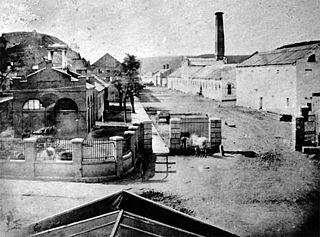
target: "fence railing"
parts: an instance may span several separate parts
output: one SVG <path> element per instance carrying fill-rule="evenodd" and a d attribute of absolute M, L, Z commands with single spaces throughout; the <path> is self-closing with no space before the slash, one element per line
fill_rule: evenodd
<path fill-rule="evenodd" d="M 39 160 L 62 160 L 71 161 L 72 159 L 72 144 L 71 140 L 67 139 L 51 137 L 40 137 L 37 139 L 36 146 L 36 159 Z"/>
<path fill-rule="evenodd" d="M 83 151 L 82 152 L 83 156 L 82 161 L 86 162 L 97 161 L 115 160 L 115 146 L 113 142 L 109 140 L 99 139 L 95 139 L 97 140 L 84 140 L 82 144 Z"/>
<path fill-rule="evenodd" d="M 0 159 L 3 160 L 23 160 L 25 159 L 24 152 L 24 147 L 23 140 L 21 139 L 11 139 L 3 140 L 5 139 L 0 139 Z"/>

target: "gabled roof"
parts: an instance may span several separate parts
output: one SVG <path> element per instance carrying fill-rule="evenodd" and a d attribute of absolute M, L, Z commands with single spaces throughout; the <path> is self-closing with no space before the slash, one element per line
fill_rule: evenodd
<path fill-rule="evenodd" d="M 234 66 L 236 65 L 230 66 L 232 65 L 227 65 L 223 66 L 219 65 L 215 65 L 211 66 L 208 66 L 201 69 L 192 75 L 192 78 L 197 79 L 219 79 L 221 78 L 221 74 L 222 72 L 226 72 L 231 70 L 236 67 Z"/>
<path fill-rule="evenodd" d="M 191 237 L 198 236 L 235 236 L 235 235 L 180 212 L 150 200 L 126 191 L 122 191 L 110 195 L 104 198 L 86 204 L 50 217 L 32 224 L 24 228 L 21 234 L 31 236 L 74 236 L 78 235 L 85 236 L 157 236 L 187 236 Z"/>
<path fill-rule="evenodd" d="M 169 75 L 170 78 L 180 78 L 181 76 L 181 67 L 179 68 Z"/>
<path fill-rule="evenodd" d="M 188 60 L 189 64 L 189 66 L 208 66 L 213 64 L 218 61 L 214 58 L 202 58 L 196 57 L 198 58 L 192 57 L 187 57 L 186 59 Z"/>
<path fill-rule="evenodd" d="M 187 68 L 189 77 L 191 77 L 196 73 L 205 67 L 203 66 L 199 66 L 195 67 L 197 66 L 191 66 L 193 67 L 189 67 Z"/>
<path fill-rule="evenodd" d="M 249 58 L 251 56 L 249 55 L 225 55 L 226 59 L 227 59 L 226 63 L 229 64 L 235 64 L 240 63 Z M 204 55 L 194 56 L 197 58 L 216 58 L 216 55 L 214 54 L 202 54 Z"/>
<path fill-rule="evenodd" d="M 240 67 L 256 66 L 275 65 L 283 65 L 294 64 L 299 60 L 306 57 L 312 53 L 313 53 L 316 48 L 319 48 L 320 44 L 319 42 L 312 42 L 309 44 L 304 44 L 300 46 L 294 46 L 300 44 L 292 44 L 292 46 L 284 46 L 275 50 L 263 52 L 256 52 L 249 58 L 237 66 Z"/>
<path fill-rule="evenodd" d="M 101 57 L 94 63 L 92 65 L 97 67 L 101 66 L 102 63 L 104 65 L 102 66 L 114 67 L 118 67 L 120 66 L 120 62 L 118 60 L 108 53 L 107 53 Z M 107 65 L 105 64 L 112 62 L 111 64 Z"/>

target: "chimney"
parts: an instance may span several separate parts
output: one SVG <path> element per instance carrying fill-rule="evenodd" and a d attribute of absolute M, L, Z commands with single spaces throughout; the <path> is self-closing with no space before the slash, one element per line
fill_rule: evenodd
<path fill-rule="evenodd" d="M 216 33 L 215 42 L 215 51 L 217 59 L 218 60 L 223 60 L 225 51 L 224 38 L 223 19 L 223 12 L 216 12 L 215 15 L 216 15 L 215 20 Z"/>

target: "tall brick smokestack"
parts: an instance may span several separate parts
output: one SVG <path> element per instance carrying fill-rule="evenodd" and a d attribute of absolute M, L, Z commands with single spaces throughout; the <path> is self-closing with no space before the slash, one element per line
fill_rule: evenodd
<path fill-rule="evenodd" d="M 215 40 L 215 51 L 217 58 L 217 60 L 223 60 L 225 52 L 224 38 L 223 19 L 223 12 L 216 12 L 215 15 L 216 16 L 215 19 L 216 35 Z"/>

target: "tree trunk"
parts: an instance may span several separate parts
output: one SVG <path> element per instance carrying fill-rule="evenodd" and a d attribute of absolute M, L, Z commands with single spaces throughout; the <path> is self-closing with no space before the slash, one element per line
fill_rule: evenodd
<path fill-rule="evenodd" d="M 123 96 L 123 102 L 124 116 L 124 122 L 127 123 L 127 116 L 126 103 L 127 91 L 127 87 Z"/>
<path fill-rule="evenodd" d="M 135 113 L 134 101 L 134 97 L 133 92 L 132 90 L 129 95 L 130 96 L 130 100 L 132 109 L 132 113 Z"/>
<path fill-rule="evenodd" d="M 118 90 L 119 96 L 119 107 L 122 111 L 122 103 L 123 97 L 123 93 L 122 93 L 119 91 Z"/>

